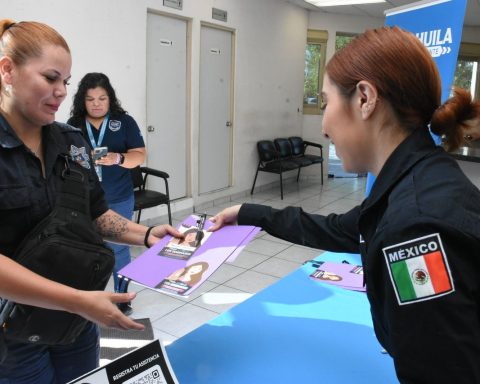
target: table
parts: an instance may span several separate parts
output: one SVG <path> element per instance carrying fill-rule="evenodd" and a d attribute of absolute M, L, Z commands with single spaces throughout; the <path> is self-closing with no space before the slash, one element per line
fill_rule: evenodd
<path fill-rule="evenodd" d="M 308 276 L 315 269 L 308 263 L 266 289 L 174 342 L 166 348 L 170 361 L 180 383 L 184 384 L 203 383 L 215 384 L 256 383 L 398 383 L 390 356 L 383 353 L 373 331 L 368 302 L 365 293 L 347 290 L 315 281 Z M 315 259 L 327 261 L 339 261 L 346 260 L 353 264 L 359 264 L 359 255 L 326 252 Z"/>

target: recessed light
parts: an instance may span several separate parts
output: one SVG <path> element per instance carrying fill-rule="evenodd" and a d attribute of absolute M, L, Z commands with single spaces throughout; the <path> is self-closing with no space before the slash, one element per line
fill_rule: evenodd
<path fill-rule="evenodd" d="M 307 2 L 315 6 L 320 7 L 336 6 L 349 5 L 361 4 L 374 3 L 378 3 L 385 2 L 385 0 L 304 0 Z"/>

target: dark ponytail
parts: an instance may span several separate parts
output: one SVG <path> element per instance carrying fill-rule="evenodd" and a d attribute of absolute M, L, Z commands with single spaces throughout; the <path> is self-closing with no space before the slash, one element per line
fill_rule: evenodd
<path fill-rule="evenodd" d="M 443 142 L 444 146 L 447 151 L 452 151 L 465 144 L 464 131 L 475 119 L 480 119 L 480 102 L 472 100 L 470 93 L 464 89 L 455 87 L 453 90 L 453 96 L 438 108 L 437 108 L 433 114 L 430 127 L 432 132 L 443 137 Z"/>

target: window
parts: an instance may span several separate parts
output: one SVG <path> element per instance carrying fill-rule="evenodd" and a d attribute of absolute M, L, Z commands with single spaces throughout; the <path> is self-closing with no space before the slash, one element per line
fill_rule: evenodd
<path fill-rule="evenodd" d="M 335 51 L 337 51 L 341 49 L 345 46 L 352 41 L 352 39 L 357 35 L 353 34 L 340 32 L 337 32 L 335 42 Z"/>
<path fill-rule="evenodd" d="M 330 177 L 355 177 L 362 176 L 359 174 L 346 172 L 343 168 L 341 160 L 337 157 L 336 152 L 335 145 L 330 141 L 329 148 L 328 173 Z M 351 40 L 356 36 L 353 34 L 345 33 L 341 32 L 337 32 L 335 38 L 335 52 L 341 49 L 351 42 Z"/>
<path fill-rule="evenodd" d="M 304 88 L 304 93 L 303 108 L 304 114 L 320 114 L 320 100 L 319 95 L 322 88 L 324 65 L 325 67 L 326 46 L 328 38 L 328 32 L 319 30 L 308 30 L 307 32 L 307 42 L 305 52 Z"/>
<path fill-rule="evenodd" d="M 453 81 L 453 85 L 469 90 L 472 95 L 476 100 L 480 100 L 480 44 L 466 43 L 461 43 Z"/>

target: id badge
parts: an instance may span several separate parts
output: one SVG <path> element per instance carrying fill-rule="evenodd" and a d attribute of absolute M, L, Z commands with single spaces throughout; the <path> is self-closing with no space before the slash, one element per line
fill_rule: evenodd
<path fill-rule="evenodd" d="M 102 166 L 100 165 L 95 165 L 95 170 L 97 174 L 98 178 L 101 183 L 102 180 Z"/>

